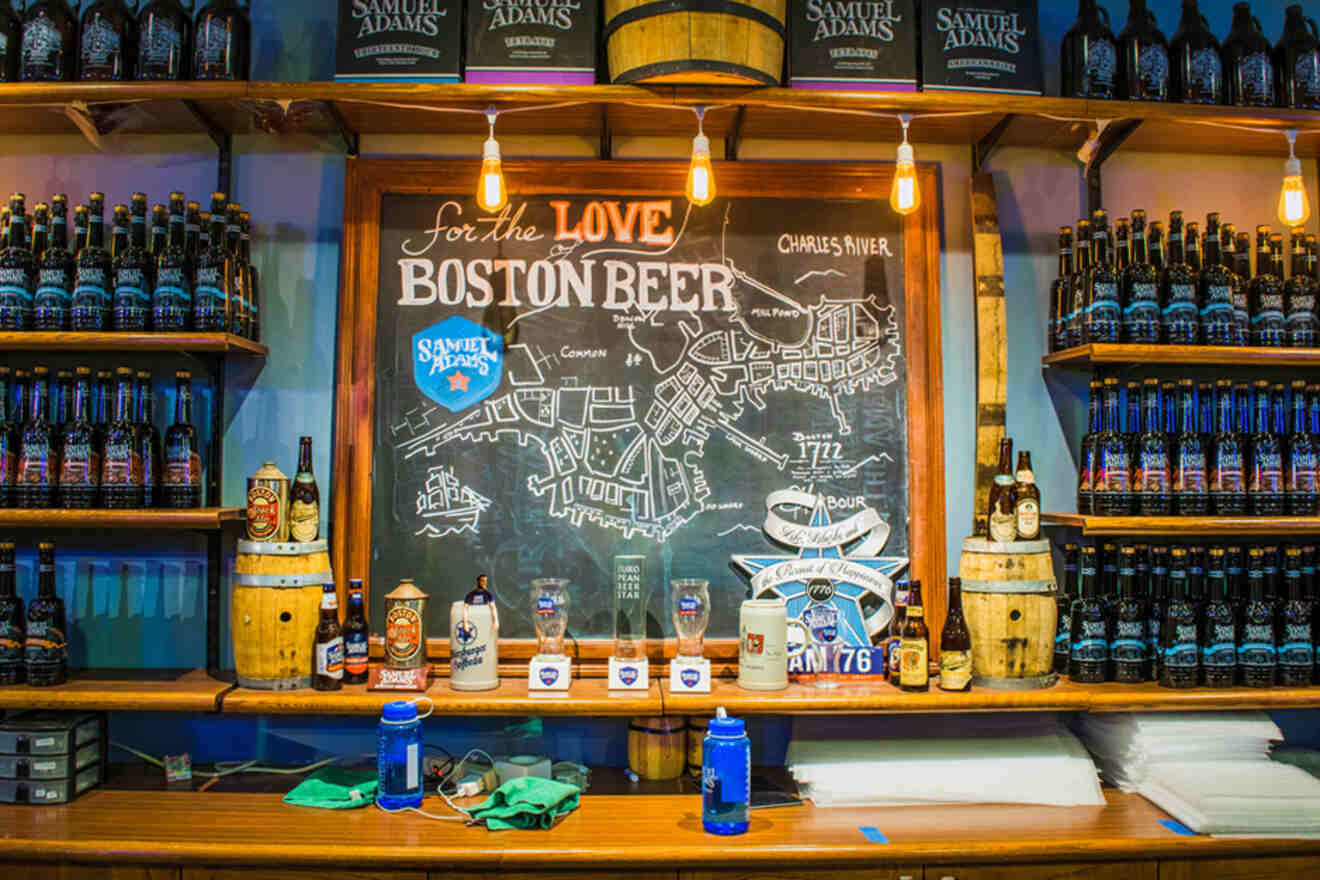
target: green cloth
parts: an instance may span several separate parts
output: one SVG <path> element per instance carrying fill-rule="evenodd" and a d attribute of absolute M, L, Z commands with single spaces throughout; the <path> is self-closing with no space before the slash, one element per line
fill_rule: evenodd
<path fill-rule="evenodd" d="M 527 829 L 549 829 L 560 818 L 578 807 L 580 791 L 577 787 L 550 779 L 535 777 L 522 777 L 509 780 L 497 788 L 489 798 L 469 811 L 473 820 L 484 821 L 490 830 Z"/>
<path fill-rule="evenodd" d="M 378 784 L 377 773 L 356 771 L 330 766 L 318 770 L 289 792 L 283 799 L 286 804 L 327 809 L 349 809 L 367 806 L 374 802 Z"/>

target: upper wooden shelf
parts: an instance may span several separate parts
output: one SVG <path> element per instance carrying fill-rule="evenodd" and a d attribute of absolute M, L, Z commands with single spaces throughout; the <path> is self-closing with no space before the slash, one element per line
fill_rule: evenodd
<path fill-rule="evenodd" d="M 1183 536 L 1295 536 L 1320 534 L 1320 517 L 1171 517 L 1099 516 L 1072 514 L 1049 513 L 1041 515 L 1044 525 L 1064 526 L 1081 529 L 1083 535 L 1090 536 L 1174 537 Z"/>
<path fill-rule="evenodd" d="M 1086 366 L 1098 364 L 1170 364 L 1272 367 L 1320 367 L 1320 348 L 1285 348 L 1124 344 L 1092 343 L 1048 354 L 1042 358 L 1042 364 L 1049 366 Z"/>
<path fill-rule="evenodd" d="M 265 358 L 269 351 L 266 345 L 230 333 L 154 332 L 57 332 L 39 331 L 17 332 L 0 332 L 0 351 L 61 352 L 174 352 L 228 354 Z"/>
<path fill-rule="evenodd" d="M 1180 834 L 1161 823 L 1170 817 L 1141 796 L 1106 789 L 1104 806 L 1068 807 L 1005 804 L 818 808 L 811 804 L 752 812 L 748 832 L 734 837 L 713 836 L 702 829 L 700 794 L 585 795 L 576 809 L 547 831 L 495 834 L 459 821 L 436 821 L 413 814 L 388 815 L 376 809 L 342 810 L 330 823 L 320 811 L 288 807 L 277 794 L 97 789 L 64 806 L 0 806 L 0 860 L 136 865 L 185 865 L 185 876 L 193 876 L 192 866 L 256 866 L 261 876 L 291 876 L 272 869 L 310 868 L 334 872 L 431 871 L 434 876 L 489 872 L 491 876 L 675 876 L 676 871 L 695 871 L 697 876 L 767 876 L 791 870 L 850 868 L 846 876 L 885 878 L 902 874 L 969 877 L 1092 877 L 1084 862 L 1142 860 L 1149 871 L 1118 864 L 1104 876 L 1154 876 L 1153 860 L 1320 854 L 1320 840 L 1271 838 L 1244 839 Z M 1235 878 L 1275 876 L 1274 868 L 1237 863 Z M 441 815 L 452 812 L 432 794 L 423 808 Z M 1312 876 L 1301 858 L 1287 876 Z M 1019 863 L 1073 861 L 1071 865 L 1030 868 Z M 879 846 L 864 831 L 876 828 L 887 839 Z M 1203 876 L 1225 876 L 1209 866 Z M 911 870 L 885 870 L 896 865 L 912 866 Z"/>
<path fill-rule="evenodd" d="M 601 136 L 691 136 L 694 126 L 688 107 L 709 106 L 704 128 L 711 137 L 876 141 L 896 141 L 901 130 L 894 117 L 872 115 L 905 112 L 918 116 L 910 131 L 915 143 L 975 144 L 1009 116 L 998 144 L 1076 150 L 1089 140 L 1101 121 L 1138 120 L 1142 123 L 1127 139 L 1125 148 L 1148 151 L 1286 156 L 1282 131 L 1320 126 L 1320 113 L 1311 111 L 1088 100 L 959 92 L 889 93 L 697 86 L 573 86 L 306 82 L 184 83 L 61 83 L 0 85 L 0 127 L 35 134 L 96 132 L 100 135 L 206 133 L 211 126 L 230 133 L 331 134 L 342 132 L 341 123 L 358 134 L 399 133 L 485 134 L 484 116 L 436 111 L 443 107 L 476 110 L 558 104 L 507 115 L 498 122 L 501 134 Z M 1299 138 L 1298 155 L 1320 156 L 1320 137 Z"/>
<path fill-rule="evenodd" d="M 0 709 L 22 709 L 26 708 L 82 710 L 210 712 L 218 709 L 218 696 L 232 685 L 211 679 L 203 668 L 184 672 L 164 670 L 83 670 L 74 672 L 66 684 L 49 687 L 34 687 L 23 685 L 0 687 Z"/>
<path fill-rule="evenodd" d="M 163 530 L 218 530 L 228 523 L 242 521 L 245 511 L 241 508 L 222 508 L 167 509 L 161 508 L 120 510 L 92 509 L 0 509 L 0 528 L 92 528 Z"/>

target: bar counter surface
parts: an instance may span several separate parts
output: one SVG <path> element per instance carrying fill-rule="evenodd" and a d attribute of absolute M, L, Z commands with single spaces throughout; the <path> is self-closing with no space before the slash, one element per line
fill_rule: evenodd
<path fill-rule="evenodd" d="M 698 795 L 587 795 L 578 809 L 548 831 L 491 832 L 456 821 L 437 821 L 408 813 L 388 815 L 373 807 L 333 812 L 283 805 L 278 794 L 198 792 L 152 792 L 98 789 L 63 807 L 0 807 L 0 876 L 39 876 L 43 865 L 74 863 L 62 876 L 81 877 L 76 865 L 183 866 L 233 866 L 319 869 L 317 876 L 342 876 L 327 869 L 380 871 L 573 872 L 573 876 L 691 876 L 733 876 L 739 871 L 789 870 L 794 877 L 817 868 L 868 868 L 867 878 L 886 878 L 885 867 L 917 866 L 902 873 L 917 877 L 935 867 L 1024 863 L 1117 868 L 1115 862 L 1133 863 L 1114 877 L 1153 877 L 1157 860 L 1163 877 L 1171 860 L 1214 859 L 1257 864 L 1265 871 L 1223 876 L 1273 876 L 1286 865 L 1309 869 L 1277 876 L 1313 876 L 1320 867 L 1320 840 L 1266 839 L 1220 839 L 1182 833 L 1161 823 L 1170 817 L 1139 796 L 1107 790 L 1108 806 L 1070 808 L 1013 805 L 817 809 L 809 804 L 753 812 L 748 834 L 721 838 L 702 831 Z M 450 812 L 437 797 L 427 797 L 425 809 L 440 816 Z M 1014 877 L 1061 876 L 1056 870 L 1037 869 Z M 1006 874 L 947 873 L 957 879 Z M 1085 869 L 1066 876 L 1096 876 Z"/>

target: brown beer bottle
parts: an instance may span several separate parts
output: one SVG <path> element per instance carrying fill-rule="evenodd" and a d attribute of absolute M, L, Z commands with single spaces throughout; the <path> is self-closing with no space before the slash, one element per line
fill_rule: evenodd
<path fill-rule="evenodd" d="M 319 489 L 312 470 L 312 438 L 304 435 L 300 440 L 300 449 L 298 467 L 290 492 L 290 540 L 296 542 L 311 542 L 319 539 Z"/>
<path fill-rule="evenodd" d="M 900 660 L 901 638 L 905 621 L 905 614 L 908 597 L 908 582 L 903 581 L 895 584 L 894 599 L 894 615 L 890 622 L 889 636 L 886 657 L 888 682 L 896 687 L 900 686 Z"/>
<path fill-rule="evenodd" d="M 1012 439 L 1006 437 L 1000 440 L 999 459 L 993 485 L 990 490 L 987 521 L 989 540 L 993 542 L 1010 542 L 1016 540 L 1016 526 L 1014 520 L 1013 495 L 1014 477 L 1011 469 Z"/>
<path fill-rule="evenodd" d="M 319 621 L 315 635 L 315 666 L 312 682 L 313 689 L 326 691 L 342 689 L 344 673 L 344 641 L 338 618 L 337 594 L 333 583 L 325 583 L 323 587 Z"/>
<path fill-rule="evenodd" d="M 900 645 L 900 689 L 909 692 L 925 692 L 929 690 L 929 647 L 928 632 L 923 613 L 920 581 L 914 580 L 910 582 L 908 602 Z"/>
<path fill-rule="evenodd" d="M 961 592 L 961 578 L 955 577 L 949 579 L 948 600 L 949 605 L 948 612 L 941 634 L 941 650 L 939 688 L 948 691 L 967 691 L 971 689 L 971 680 L 973 671 L 971 638 L 962 609 Z"/>
<path fill-rule="evenodd" d="M 1014 513 L 1016 536 L 1018 540 L 1037 540 L 1040 534 L 1040 511 L 1041 507 L 1039 487 L 1035 484 L 1029 451 L 1024 450 L 1019 452 L 1013 493 Z"/>
<path fill-rule="evenodd" d="M 348 611 L 342 626 L 345 646 L 345 669 L 344 682 L 350 684 L 362 684 L 367 682 L 368 676 L 369 642 L 369 629 L 364 607 L 362 579 L 351 579 L 349 585 Z"/>

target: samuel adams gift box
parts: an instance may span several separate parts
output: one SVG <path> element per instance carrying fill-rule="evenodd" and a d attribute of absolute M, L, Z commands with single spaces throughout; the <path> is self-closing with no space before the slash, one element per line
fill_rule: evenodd
<path fill-rule="evenodd" d="M 790 86 L 797 88 L 915 91 L 917 82 L 917 17 L 913 0 L 790 0 Z"/>
<path fill-rule="evenodd" d="M 462 0 L 339 0 L 339 19 L 336 80 L 360 80 L 458 82 L 462 47 Z"/>
<path fill-rule="evenodd" d="M 525 0 L 468 0 L 468 38 L 465 71 L 466 82 L 484 83 L 593 84 L 596 79 L 599 0 L 540 0 L 530 3 Z"/>
<path fill-rule="evenodd" d="M 951 0 L 922 3 L 922 90 L 972 90 L 1029 94 L 1043 94 L 1039 29 L 1037 25 L 1037 4 L 1034 0 Z"/>

